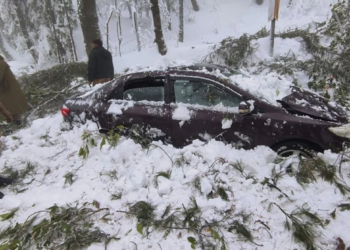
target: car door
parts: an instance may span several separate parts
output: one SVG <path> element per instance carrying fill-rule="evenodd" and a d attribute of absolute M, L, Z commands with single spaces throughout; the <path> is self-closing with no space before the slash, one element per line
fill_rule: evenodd
<path fill-rule="evenodd" d="M 234 143 L 238 147 L 251 148 L 254 140 L 254 132 L 245 124 L 250 122 L 251 118 L 242 116 L 238 112 L 238 107 L 244 98 L 239 94 L 221 83 L 204 78 L 175 76 L 171 78 L 171 93 L 173 93 L 171 108 L 171 124 L 173 143 L 176 146 L 182 146 L 187 144 L 196 139 L 203 140 L 220 139 L 230 143 Z"/>
<path fill-rule="evenodd" d="M 127 81 L 114 92 L 107 101 L 108 105 L 100 120 L 100 124 L 103 129 L 108 130 L 112 129 L 119 125 L 130 127 L 133 125 L 139 125 L 143 128 L 146 128 L 148 135 L 155 139 L 165 139 L 171 136 L 170 123 L 170 110 L 168 94 L 168 86 L 167 86 L 165 77 L 159 77 L 153 78 L 148 76 L 142 79 Z"/>

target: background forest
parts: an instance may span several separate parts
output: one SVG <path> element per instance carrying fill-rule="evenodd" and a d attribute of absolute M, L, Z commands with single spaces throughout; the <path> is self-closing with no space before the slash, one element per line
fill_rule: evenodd
<path fill-rule="evenodd" d="M 176 22 L 180 43 L 184 38 L 183 30 L 184 20 L 184 0 L 177 1 L 173 0 L 67 0 L 30 0 L 26 1 L 18 0 L 11 1 L 0 0 L 0 51 L 9 60 L 14 60 L 25 57 L 34 63 L 51 65 L 59 63 L 66 63 L 76 61 L 85 57 L 91 49 L 91 41 L 100 37 L 104 42 L 105 47 L 111 51 L 114 56 L 121 56 L 136 50 L 140 51 L 155 40 L 162 55 L 166 54 L 167 50 L 163 36 L 163 30 L 168 31 L 173 29 L 173 16 L 180 18 Z M 193 9 L 187 11 L 200 11 L 196 0 L 192 0 L 188 2 Z M 134 46 L 135 40 L 137 45 L 133 47 L 128 46 L 132 41 Z M 153 32 L 152 21 L 155 28 Z"/>

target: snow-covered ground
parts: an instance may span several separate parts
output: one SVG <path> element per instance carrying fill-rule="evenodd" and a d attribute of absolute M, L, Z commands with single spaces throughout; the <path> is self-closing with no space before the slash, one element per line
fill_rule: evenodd
<path fill-rule="evenodd" d="M 128 211 L 128 206 L 140 201 L 146 201 L 154 206 L 156 215 L 159 219 L 167 206 L 171 205 L 173 211 L 189 206 L 191 197 L 195 197 L 204 219 L 208 221 L 221 220 L 227 210 L 232 210 L 236 219 L 241 220 L 238 214 L 244 212 L 251 215 L 250 220 L 245 225 L 251 230 L 256 243 L 262 245 L 259 249 L 294 249 L 301 249 L 292 239 L 291 233 L 284 228 L 285 216 L 276 206 L 269 210 L 270 203 L 276 203 L 289 213 L 299 207 L 309 208 L 324 221 L 329 220 L 329 224 L 324 228 L 318 227 L 320 237 L 317 245 L 324 249 L 332 249 L 337 236 L 349 242 L 349 211 L 337 211 L 335 220 L 330 215 L 340 204 L 348 202 L 348 198 L 342 195 L 336 187 L 320 179 L 304 188 L 298 184 L 295 178 L 286 174 L 282 164 L 273 163 L 277 156 L 271 149 L 261 146 L 253 150 L 238 150 L 215 140 L 205 144 L 197 140 L 187 147 L 180 149 L 156 141 L 149 151 L 130 139 L 123 138 L 115 148 L 110 148 L 108 144 L 101 148 L 90 146 L 90 153 L 86 161 L 77 155 L 83 143 L 81 136 L 84 131 L 96 131 L 97 127 L 92 122 L 69 131 L 62 131 L 61 118 L 59 114 L 34 121 L 31 127 L 20 131 L 3 139 L 7 148 L 0 157 L 2 165 L 20 170 L 25 168 L 28 162 L 36 167 L 17 189 L 28 189 L 22 193 L 14 194 L 9 188 L 2 190 L 7 194 L 1 201 L 0 214 L 20 207 L 15 217 L 10 221 L 2 222 L 3 226 L 16 222 L 24 222 L 29 215 L 52 206 L 97 201 L 101 207 L 109 208 L 111 221 L 107 223 L 97 220 L 96 224 L 107 233 L 114 234 L 118 232 L 119 242 L 111 242 L 108 249 L 130 249 L 132 241 L 136 243 L 139 249 L 156 248 L 158 243 L 165 249 L 191 249 L 186 237 L 192 234 L 183 230 L 175 230 L 164 240 L 162 232 L 151 231 L 148 237 L 144 238 L 136 230 L 137 221 L 118 211 Z M 255 245 L 250 242 L 241 241 L 234 233 L 223 232 L 230 249 L 252 249 Z M 283 196 L 280 192 L 263 184 L 265 178 L 272 179 L 272 170 L 283 172 L 283 176 L 277 185 L 288 197 Z M 209 192 L 216 192 L 219 187 L 224 188 L 229 196 L 227 201 L 218 197 L 207 199 Z M 241 161 L 245 174 L 251 173 L 255 179 L 247 179 L 231 165 Z M 331 164 L 336 163 L 338 155 L 326 151 L 321 157 Z M 158 172 L 166 172 L 171 170 L 171 178 L 158 177 L 158 187 L 154 183 L 154 179 Z M 72 185 L 66 184 L 64 176 L 68 173 L 74 173 L 74 181 Z M 350 162 L 343 165 L 343 175 L 348 181 Z M 257 221 L 263 221 L 270 229 L 267 233 Z M 110 200 L 113 194 L 121 194 L 120 200 Z M 200 182 L 200 188 L 195 187 L 196 177 Z M 88 249 L 103 249 L 98 244 Z M 96 143 L 100 145 L 101 139 L 96 134 Z M 177 238 L 180 231 L 184 238 Z M 233 221 L 227 219 L 227 225 Z"/>
<path fill-rule="evenodd" d="M 119 241 L 111 241 L 107 249 L 192 249 L 187 237 L 196 235 L 183 229 L 174 230 L 164 239 L 164 231 L 150 231 L 141 235 L 137 230 L 137 220 L 120 211 L 128 211 L 129 206 L 143 200 L 155 206 L 156 219 L 160 218 L 167 206 L 171 205 L 171 214 L 191 205 L 190 197 L 194 197 L 201 210 L 201 217 L 209 222 L 222 220 L 229 210 L 232 216 L 222 223 L 226 228 L 236 220 L 242 222 L 241 211 L 251 215 L 245 225 L 251 230 L 255 243 L 242 240 L 237 234 L 222 230 L 219 235 L 224 236 L 228 249 L 305 249 L 295 242 L 292 235 L 284 226 L 286 217 L 273 202 L 289 213 L 300 207 L 308 208 L 324 222 L 324 227 L 317 227 L 319 237 L 316 243 L 318 249 L 335 249 L 336 237 L 342 238 L 346 245 L 350 246 L 350 210 L 341 211 L 337 205 L 350 202 L 349 195 L 342 195 L 336 187 L 320 179 L 303 187 L 298 184 L 295 178 L 286 173 L 283 164 L 273 163 L 277 156 L 271 149 L 261 146 L 249 151 L 235 149 L 221 142 L 211 141 L 205 144 L 198 140 L 180 150 L 156 141 L 149 151 L 130 139 L 122 138 L 116 147 L 110 148 L 108 144 L 101 148 L 91 146 L 87 160 L 78 156 L 79 149 L 83 144 L 82 135 L 86 130 L 94 133 L 98 146 L 102 139 L 96 132 L 96 125 L 91 122 L 67 131 L 62 129 L 62 116 L 58 114 L 36 120 L 28 127 L 2 139 L 4 150 L 0 158 L 0 170 L 6 167 L 23 170 L 28 162 L 36 167 L 21 184 L 0 190 L 6 195 L 0 202 L 0 214 L 4 214 L 15 208 L 20 208 L 12 219 L 0 222 L 1 228 L 25 221 L 29 215 L 57 204 L 62 205 L 97 201 L 101 208 L 108 208 L 110 213 L 108 224 L 96 219 L 96 225 L 106 232 L 119 238 Z M 145 45 L 141 53 L 133 52 L 114 57 L 116 73 L 120 73 L 127 68 L 134 70 L 146 66 L 157 68 L 175 64 L 198 62 L 210 51 L 210 47 L 228 36 L 238 37 L 244 33 L 252 34 L 269 24 L 267 20 L 268 0 L 261 7 L 248 0 L 204 0 L 199 2 L 201 10 L 195 13 L 188 9 L 184 44 L 178 44 L 176 31 L 165 33 L 168 50 L 167 56 L 160 56 L 155 45 L 151 43 Z M 312 21 L 325 21 L 329 12 L 329 5 L 334 0 L 303 1 L 293 0 L 292 6 L 287 7 L 288 1 L 281 1 L 280 19 L 277 23 L 277 30 L 283 30 L 289 27 L 304 27 Z M 288 80 L 272 74 L 239 79 L 250 85 L 253 90 L 263 92 L 262 97 L 271 100 L 277 89 L 281 95 L 288 91 Z M 307 58 L 299 42 L 292 39 L 276 39 L 275 55 L 286 54 L 291 50 L 300 58 Z M 256 41 L 258 48 L 253 60 L 269 59 L 268 39 Z M 272 179 L 273 170 L 284 173 L 277 185 L 287 196 L 263 183 L 266 178 Z M 31 72 L 37 68 L 19 61 L 9 62 L 16 74 Z M 327 151 L 319 156 L 330 164 L 339 164 L 338 155 Z M 345 161 L 342 166 L 344 182 L 349 185 L 350 163 Z M 227 201 L 215 195 L 208 200 L 208 194 L 217 192 L 222 187 L 228 195 Z M 241 161 L 245 174 L 251 173 L 254 178 L 248 179 L 233 167 L 236 163 Z M 157 173 L 171 171 L 171 178 L 158 177 L 157 186 L 154 181 Z M 70 185 L 64 182 L 66 173 L 74 173 L 74 182 Z M 89 249 L 104 249 L 103 244 L 94 244 Z M 16 194 L 14 187 L 25 191 Z M 120 199 L 111 199 L 111 195 L 118 195 Z M 269 90 L 264 85 L 271 82 Z M 330 215 L 336 210 L 335 219 Z M 204 228 L 203 234 L 209 234 Z"/>

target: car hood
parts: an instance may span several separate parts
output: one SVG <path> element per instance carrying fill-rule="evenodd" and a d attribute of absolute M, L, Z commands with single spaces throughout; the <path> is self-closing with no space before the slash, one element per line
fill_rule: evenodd
<path fill-rule="evenodd" d="M 348 123 L 349 119 L 348 115 L 345 110 L 334 102 L 331 102 L 327 99 L 315 93 L 302 89 L 295 87 L 293 87 L 291 94 L 278 101 L 285 108 L 292 113 L 303 115 L 307 115 L 314 118 L 329 121 L 343 123 Z"/>

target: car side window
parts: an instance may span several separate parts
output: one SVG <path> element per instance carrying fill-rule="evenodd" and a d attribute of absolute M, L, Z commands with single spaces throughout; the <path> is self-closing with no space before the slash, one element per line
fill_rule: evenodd
<path fill-rule="evenodd" d="M 240 102 L 243 101 L 241 97 L 225 90 L 217 87 L 215 85 L 204 82 L 198 81 L 180 80 L 176 80 L 174 84 L 175 97 L 176 103 L 181 103 L 197 105 L 208 106 L 208 107 L 220 105 L 226 107 L 238 107 Z"/>
<path fill-rule="evenodd" d="M 128 83 L 126 83 L 124 87 L 123 98 L 124 100 L 139 101 L 147 101 L 164 102 L 164 80 L 162 79 L 154 79 L 156 80 L 146 81 L 140 81 Z"/>

